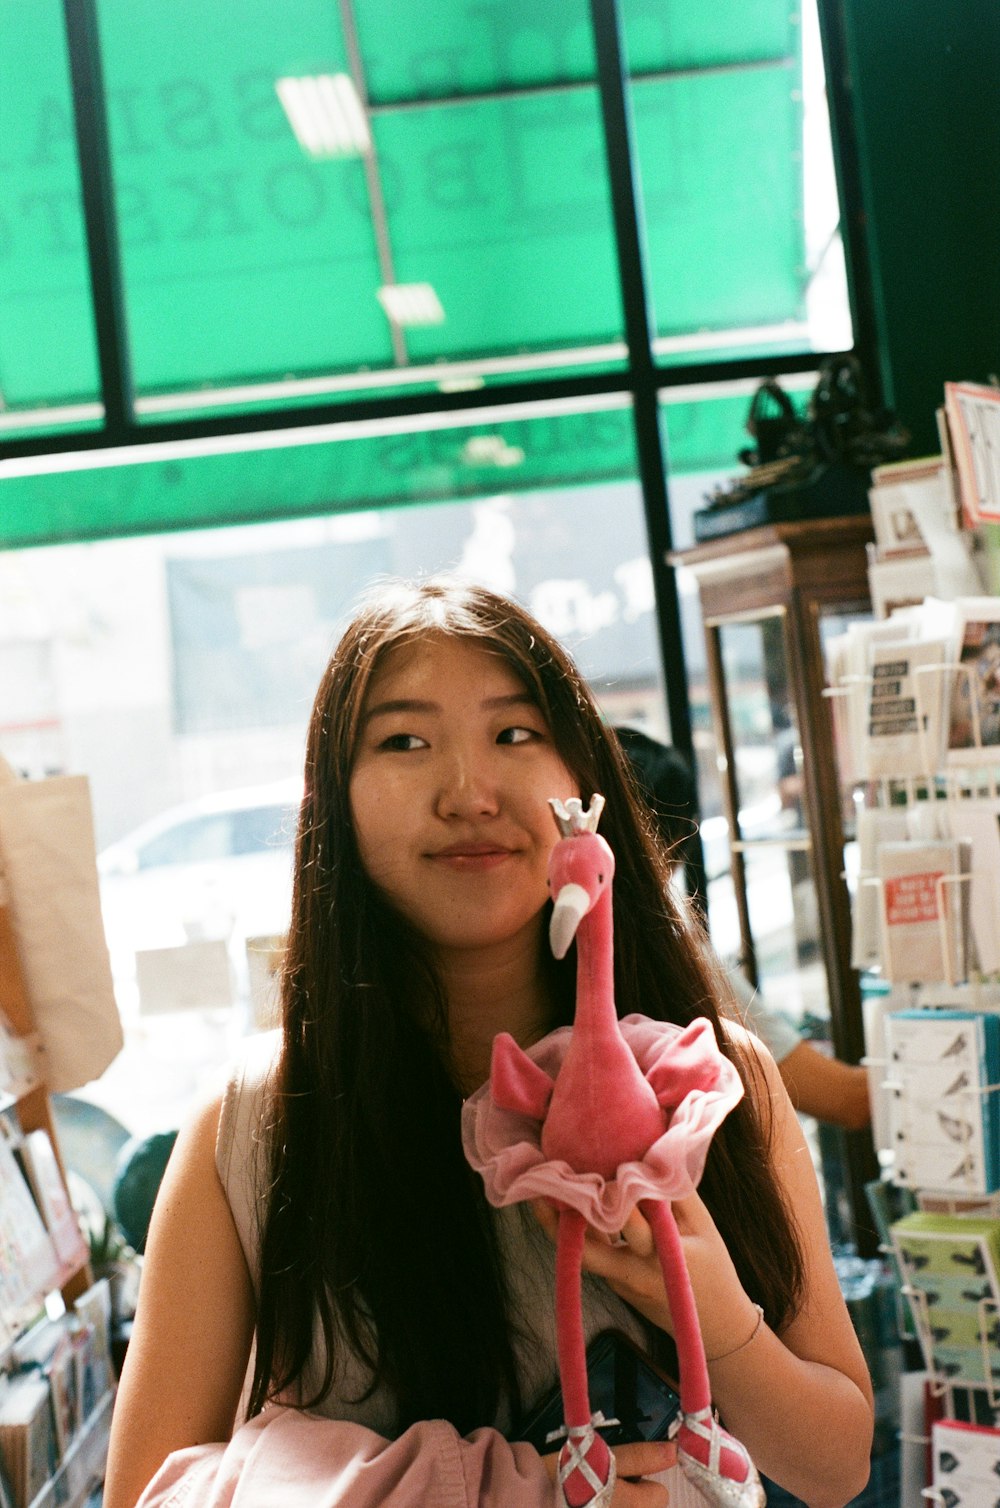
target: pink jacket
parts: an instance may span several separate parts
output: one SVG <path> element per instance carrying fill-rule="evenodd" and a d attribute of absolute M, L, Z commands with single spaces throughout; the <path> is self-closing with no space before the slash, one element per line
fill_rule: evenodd
<path fill-rule="evenodd" d="M 190 1447 L 170 1454 L 135 1508 L 553 1508 L 554 1489 L 538 1454 L 528 1444 L 509 1444 L 496 1430 L 483 1428 L 462 1439 L 446 1421 L 420 1422 L 392 1442 L 361 1426 L 276 1406 L 239 1428 L 229 1443 Z"/>

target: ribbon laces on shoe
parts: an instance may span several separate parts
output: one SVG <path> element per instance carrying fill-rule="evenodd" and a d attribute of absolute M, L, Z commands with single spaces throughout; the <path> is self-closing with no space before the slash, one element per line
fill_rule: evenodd
<path fill-rule="evenodd" d="M 597 1437 L 595 1427 L 616 1424 L 618 1420 L 607 1420 L 599 1410 L 587 1424 L 570 1427 L 565 1426 L 549 1435 L 548 1440 L 565 1436 L 565 1444 L 560 1452 L 557 1475 L 560 1502 L 566 1504 L 565 1485 L 574 1473 L 578 1472 L 594 1493 L 585 1508 L 604 1508 L 611 1503 L 617 1476 L 616 1460 L 613 1452 L 609 1451 L 609 1474 L 606 1482 L 602 1482 L 586 1458 Z"/>

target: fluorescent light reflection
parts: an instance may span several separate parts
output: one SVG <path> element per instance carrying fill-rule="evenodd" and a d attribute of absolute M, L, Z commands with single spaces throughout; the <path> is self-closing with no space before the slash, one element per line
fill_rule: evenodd
<path fill-rule="evenodd" d="M 355 157 L 364 155 L 371 150 L 371 139 L 365 112 L 351 78 L 346 73 L 298 77 L 284 77 L 276 80 L 275 88 L 295 136 L 303 150 L 315 158 Z"/>
<path fill-rule="evenodd" d="M 401 327 L 418 327 L 438 325 L 445 321 L 445 313 L 437 294 L 432 285 L 425 282 L 418 283 L 387 285 L 377 289 L 377 297 L 389 319 Z"/>

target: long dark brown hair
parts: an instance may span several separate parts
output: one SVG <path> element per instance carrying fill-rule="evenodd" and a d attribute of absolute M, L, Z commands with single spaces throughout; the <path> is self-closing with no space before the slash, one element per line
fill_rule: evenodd
<path fill-rule="evenodd" d="M 710 961 L 700 926 L 667 884 L 669 866 L 622 752 L 570 657 L 522 607 L 485 589 L 438 580 L 387 585 L 369 600 L 346 630 L 319 686 L 309 729 L 289 939 L 282 986 L 283 1044 L 269 1100 L 260 1238 L 260 1282 L 255 1364 L 248 1414 L 298 1383 L 316 1349 L 326 1362 L 306 1407 L 329 1393 L 340 1348 L 350 1348 L 394 1399 L 399 1430 L 420 1418 L 447 1418 L 463 1433 L 494 1420 L 502 1403 L 515 1411 L 520 1403 L 499 1243 L 479 1179 L 464 1161 L 460 1139 L 461 1097 L 448 1072 L 446 1003 L 425 944 L 382 899 L 362 869 L 349 810 L 349 777 L 363 702 L 374 671 L 390 649 L 425 635 L 459 636 L 501 657 L 537 700 L 559 753 L 586 796 L 599 790 L 607 799 L 601 829 L 614 851 L 615 990 L 618 1008 L 681 1024 L 706 1015 L 750 1090 L 715 1136 L 700 1188 L 748 1292 L 777 1327 L 793 1315 L 801 1296 L 802 1264 L 795 1228 L 769 1163 L 769 1123 L 753 1065 L 720 1029 L 718 1002 L 727 986 Z M 547 957 L 555 1026 L 572 1021 L 575 975 L 573 949 L 561 965 Z"/>

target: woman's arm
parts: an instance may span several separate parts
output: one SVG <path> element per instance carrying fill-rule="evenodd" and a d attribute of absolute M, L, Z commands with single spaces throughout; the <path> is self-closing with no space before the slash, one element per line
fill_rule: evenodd
<path fill-rule="evenodd" d="M 799 1111 L 823 1121 L 850 1130 L 862 1129 L 871 1123 L 871 1109 L 867 1069 L 861 1066 L 845 1063 L 820 1051 L 804 1038 L 778 1064 L 778 1070 L 794 1107 Z"/>
<path fill-rule="evenodd" d="M 698 1195 L 674 1204 L 696 1300 L 715 1402 L 728 1429 L 745 1445 L 760 1470 L 813 1508 L 840 1508 L 861 1491 L 868 1477 L 873 1417 L 872 1393 L 865 1363 L 834 1271 L 814 1168 L 796 1117 L 769 1052 L 736 1027 L 760 1061 L 758 1081 L 771 1099 L 773 1122 L 771 1149 L 776 1171 L 799 1230 L 805 1269 L 801 1309 L 779 1336 L 761 1324 L 711 1217 Z M 616 1248 L 597 1232 L 589 1233 L 583 1265 L 604 1277 L 618 1294 L 661 1328 L 672 1328 L 659 1265 L 647 1222 L 635 1211 L 624 1230 L 629 1246 Z M 543 1224 L 550 1224 L 548 1212 L 538 1210 Z"/>
<path fill-rule="evenodd" d="M 218 1100 L 202 1110 L 179 1137 L 167 1167 L 153 1213 L 143 1266 L 138 1308 L 114 1409 L 104 1499 L 105 1508 L 131 1508 L 171 1450 L 230 1438 L 249 1357 L 254 1321 L 254 1300 L 247 1267 L 214 1160 L 220 1105 Z"/>

